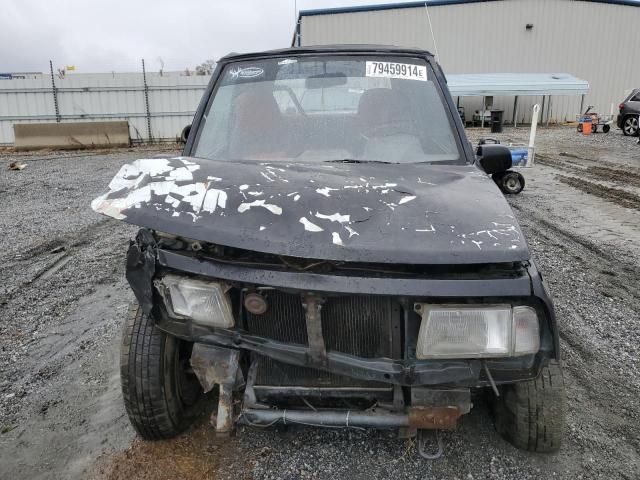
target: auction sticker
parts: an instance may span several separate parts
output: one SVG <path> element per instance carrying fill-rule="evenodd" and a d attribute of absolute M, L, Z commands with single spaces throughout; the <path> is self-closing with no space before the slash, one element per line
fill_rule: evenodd
<path fill-rule="evenodd" d="M 389 62 L 366 61 L 366 76 L 371 77 L 405 79 L 424 81 L 427 81 L 427 70 L 426 66 L 402 63 Z"/>

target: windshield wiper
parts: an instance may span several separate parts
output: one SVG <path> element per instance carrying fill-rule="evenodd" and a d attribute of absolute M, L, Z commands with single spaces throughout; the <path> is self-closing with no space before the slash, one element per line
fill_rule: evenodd
<path fill-rule="evenodd" d="M 346 159 L 326 160 L 323 162 L 328 163 L 358 163 L 356 164 L 365 163 L 391 164 L 395 162 L 382 161 L 380 160 L 370 160 L 352 159 L 348 158 Z"/>

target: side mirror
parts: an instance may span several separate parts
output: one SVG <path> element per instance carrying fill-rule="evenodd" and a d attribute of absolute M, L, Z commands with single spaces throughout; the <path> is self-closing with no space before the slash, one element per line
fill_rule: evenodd
<path fill-rule="evenodd" d="M 485 144 L 483 145 L 479 145 L 476 152 L 480 166 L 487 174 L 491 174 L 503 172 L 509 170 L 512 166 L 512 158 L 511 151 L 506 146 L 495 144 Z"/>
<path fill-rule="evenodd" d="M 180 140 L 183 144 L 186 144 L 191 128 L 191 124 L 185 126 L 181 133 Z"/>

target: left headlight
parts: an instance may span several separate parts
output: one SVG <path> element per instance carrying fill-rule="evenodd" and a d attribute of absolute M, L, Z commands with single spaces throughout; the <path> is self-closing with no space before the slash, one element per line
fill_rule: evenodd
<path fill-rule="evenodd" d="M 231 307 L 231 303 L 228 293 L 229 287 L 222 283 L 199 280 L 173 275 L 167 275 L 157 282 L 156 285 L 164 299 L 169 314 L 173 316 L 189 318 L 196 323 L 215 327 L 228 328 L 235 326 Z"/>
<path fill-rule="evenodd" d="M 540 346 L 539 320 L 535 309 L 527 306 L 495 305 L 470 306 L 466 305 L 432 305 L 419 303 L 415 305 L 415 309 L 422 317 L 416 351 L 417 359 L 487 358 L 516 356 L 536 353 Z"/>

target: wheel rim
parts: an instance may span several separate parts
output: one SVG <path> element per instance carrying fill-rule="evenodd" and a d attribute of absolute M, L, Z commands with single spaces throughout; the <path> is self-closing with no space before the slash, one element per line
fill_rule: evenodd
<path fill-rule="evenodd" d="M 506 186 L 508 190 L 513 191 L 517 190 L 520 186 L 520 183 L 518 179 L 514 177 L 509 177 L 506 181 Z"/>
<path fill-rule="evenodd" d="M 634 117 L 633 117 L 626 120 L 625 123 L 624 129 L 626 133 L 631 134 L 635 133 L 637 131 L 638 127 L 638 119 Z"/>

